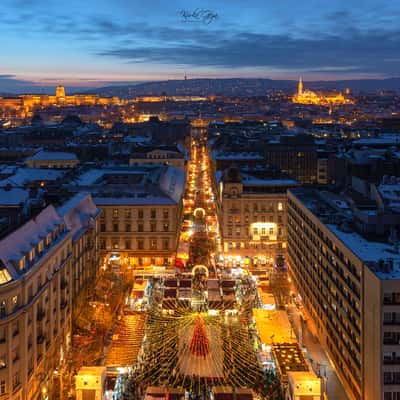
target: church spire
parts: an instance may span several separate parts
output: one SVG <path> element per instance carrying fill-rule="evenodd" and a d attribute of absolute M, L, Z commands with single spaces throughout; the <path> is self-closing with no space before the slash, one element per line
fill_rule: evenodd
<path fill-rule="evenodd" d="M 298 95 L 302 95 L 303 93 L 303 84 L 302 77 L 300 76 L 298 84 Z"/>

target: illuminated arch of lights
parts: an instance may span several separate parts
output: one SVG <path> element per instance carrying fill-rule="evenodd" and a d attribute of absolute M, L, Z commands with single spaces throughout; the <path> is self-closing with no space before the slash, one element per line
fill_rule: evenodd
<path fill-rule="evenodd" d="M 193 215 L 197 218 L 204 218 L 206 214 L 206 210 L 205 212 L 204 208 L 199 207 L 194 210 Z"/>
<path fill-rule="evenodd" d="M 192 275 L 194 276 L 199 273 L 204 273 L 208 278 L 209 274 L 209 271 L 207 267 L 203 265 L 195 265 L 192 270 Z"/>

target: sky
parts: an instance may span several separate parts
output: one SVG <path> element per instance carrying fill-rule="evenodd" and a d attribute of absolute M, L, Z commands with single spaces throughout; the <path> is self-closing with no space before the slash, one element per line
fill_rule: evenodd
<path fill-rule="evenodd" d="M 155 80 L 193 78 L 254 77 L 278 79 L 296 79 L 301 75 L 304 80 L 319 80 L 392 77 L 400 75 L 400 1 L 363 0 L 184 0 L 0 0 L 0 92 L 19 92 L 37 87 L 49 87 L 60 83 L 70 87 L 95 87 L 113 84 Z"/>

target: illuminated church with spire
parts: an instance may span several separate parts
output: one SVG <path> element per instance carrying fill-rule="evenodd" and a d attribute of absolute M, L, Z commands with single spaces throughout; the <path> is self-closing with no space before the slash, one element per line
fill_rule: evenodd
<path fill-rule="evenodd" d="M 300 77 L 298 84 L 298 89 L 296 94 L 292 98 L 293 103 L 304 104 L 314 104 L 316 105 L 327 106 L 345 104 L 351 104 L 353 103 L 351 99 L 345 97 L 341 92 L 337 93 L 317 93 L 310 90 L 304 89 L 302 77 Z"/>

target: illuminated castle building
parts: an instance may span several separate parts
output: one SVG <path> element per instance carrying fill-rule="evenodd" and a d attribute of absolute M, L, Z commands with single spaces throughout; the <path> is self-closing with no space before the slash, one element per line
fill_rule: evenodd
<path fill-rule="evenodd" d="M 6 109 L 29 112 L 35 107 L 60 106 L 101 105 L 114 105 L 121 104 L 121 100 L 117 97 L 100 97 L 95 94 L 78 94 L 67 96 L 65 92 L 65 89 L 62 85 L 57 86 L 55 95 L 35 94 L 26 94 L 13 98 L 4 98 L 0 97 L 0 109 Z"/>
<path fill-rule="evenodd" d="M 306 104 L 327 105 L 350 104 L 354 103 L 350 99 L 346 98 L 342 93 L 317 93 L 313 91 L 309 90 L 304 90 L 302 78 L 300 77 L 298 84 L 298 89 L 297 94 L 294 95 L 292 99 L 293 103 Z M 346 90 L 346 94 L 350 91 Z"/>

